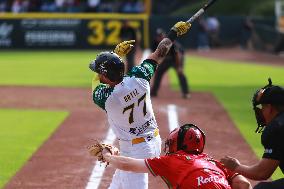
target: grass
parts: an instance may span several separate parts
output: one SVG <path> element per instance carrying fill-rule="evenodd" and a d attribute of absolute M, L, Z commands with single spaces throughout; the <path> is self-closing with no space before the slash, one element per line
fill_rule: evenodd
<path fill-rule="evenodd" d="M 46 139 L 50 136 L 60 123 L 64 120 L 68 113 L 64 112 L 53 112 L 33 110 L 20 110 L 4 109 L 0 109 L 0 131 L 1 129 L 0 136 L 0 188 L 2 188 L 7 181 L 17 172 Z"/>
<path fill-rule="evenodd" d="M 256 122 L 254 117 L 254 113 L 252 109 L 251 99 L 256 89 L 260 88 L 267 84 L 267 78 L 271 77 L 274 84 L 284 85 L 284 67 L 278 67 L 250 64 L 240 64 L 239 62 L 229 61 L 215 60 L 197 57 L 188 57 L 186 61 L 185 71 L 190 83 L 191 89 L 195 91 L 201 91 L 212 92 L 217 98 L 228 112 L 233 121 L 259 158 L 261 157 L 263 150 L 260 141 L 260 134 L 253 133 L 256 128 Z M 178 80 L 173 70 L 171 70 L 171 82 L 174 88 L 178 89 Z M 273 179 L 282 178 L 282 173 L 278 171 L 273 175 Z"/>
<path fill-rule="evenodd" d="M 74 87 L 89 87 L 90 85 L 92 72 L 88 70 L 88 66 L 92 59 L 96 57 L 97 52 L 91 51 L 74 51 L 74 53 L 71 51 L 39 51 L 33 52 L 29 51 L 25 52 L 21 51 L 8 51 L 4 52 L 0 52 L 0 85 L 14 85 L 37 86 L 51 86 Z"/>

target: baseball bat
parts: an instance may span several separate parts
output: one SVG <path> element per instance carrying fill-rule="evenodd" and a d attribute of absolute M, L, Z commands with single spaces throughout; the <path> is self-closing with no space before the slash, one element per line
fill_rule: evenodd
<path fill-rule="evenodd" d="M 211 0 L 207 3 L 200 9 L 189 19 L 185 22 L 191 23 L 204 13 L 206 9 L 208 9 L 211 5 L 217 1 L 218 0 Z"/>

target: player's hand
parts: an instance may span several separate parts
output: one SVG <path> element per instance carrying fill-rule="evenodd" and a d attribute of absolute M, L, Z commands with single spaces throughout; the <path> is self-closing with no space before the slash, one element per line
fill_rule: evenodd
<path fill-rule="evenodd" d="M 226 157 L 221 158 L 220 162 L 223 164 L 224 164 L 224 166 L 233 171 L 235 171 L 238 166 L 240 166 L 240 162 L 235 158 L 228 156 L 224 156 Z"/>
<path fill-rule="evenodd" d="M 171 29 L 175 31 L 177 34 L 177 36 L 180 36 L 188 32 L 188 31 L 191 27 L 191 24 L 187 22 L 180 21 L 176 23 Z"/>
<path fill-rule="evenodd" d="M 125 56 L 127 54 L 133 49 L 134 45 L 133 45 L 135 42 L 135 40 L 130 40 L 128 41 L 124 41 L 120 43 L 115 47 L 114 52 L 121 57 Z"/>
<path fill-rule="evenodd" d="M 91 156 L 93 156 L 97 158 L 99 162 L 100 161 L 108 164 L 105 165 L 107 166 L 109 163 L 109 157 L 112 155 L 118 155 L 119 153 L 119 149 L 114 146 L 97 141 L 99 140 L 94 140 L 93 144 L 88 146 L 87 148 Z M 106 160 L 105 154 L 108 158 Z"/>

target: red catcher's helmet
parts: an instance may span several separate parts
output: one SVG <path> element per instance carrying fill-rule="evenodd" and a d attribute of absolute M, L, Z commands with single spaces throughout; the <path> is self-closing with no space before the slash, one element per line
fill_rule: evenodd
<path fill-rule="evenodd" d="M 170 153 L 174 153 L 177 151 L 182 150 L 188 153 L 194 154 L 198 154 L 202 153 L 204 148 L 205 142 L 205 135 L 203 131 L 200 128 L 193 124 L 186 124 L 178 128 L 174 129 L 169 135 L 165 143 L 165 147 L 164 151 L 168 154 Z"/>

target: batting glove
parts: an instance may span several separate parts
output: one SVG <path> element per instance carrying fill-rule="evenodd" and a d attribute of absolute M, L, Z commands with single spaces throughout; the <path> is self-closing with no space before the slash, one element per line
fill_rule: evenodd
<path fill-rule="evenodd" d="M 115 53 L 121 57 L 125 56 L 127 54 L 133 49 L 134 45 L 133 45 L 135 42 L 135 40 L 131 40 L 127 41 L 124 41 L 120 43 L 115 47 L 114 52 Z"/>
<path fill-rule="evenodd" d="M 186 33 L 188 33 L 186 32 L 190 29 L 191 25 L 191 24 L 187 22 L 180 21 L 178 22 L 170 29 L 173 30 L 176 32 L 177 36 L 180 36 Z"/>

